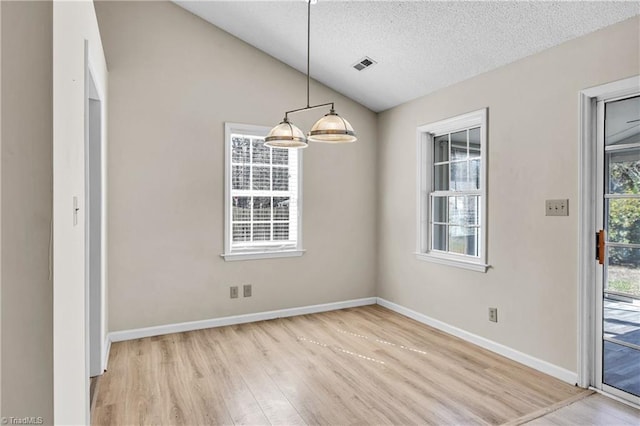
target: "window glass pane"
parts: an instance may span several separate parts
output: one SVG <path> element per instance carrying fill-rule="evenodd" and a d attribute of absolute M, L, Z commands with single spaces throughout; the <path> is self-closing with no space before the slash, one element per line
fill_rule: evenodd
<path fill-rule="evenodd" d="M 630 393 L 636 396 L 640 396 L 640 351 L 630 347 L 621 345 L 608 341 L 603 341 L 603 382 L 606 384 Z M 628 343 L 637 343 L 638 328 L 626 332 Z M 613 418 L 610 422 L 614 423 Z"/>
<path fill-rule="evenodd" d="M 640 149 L 633 149 L 611 152 L 606 154 L 607 160 L 608 171 L 607 175 L 609 180 L 608 187 L 609 193 L 620 194 L 640 194 Z"/>
<path fill-rule="evenodd" d="M 274 223 L 273 228 L 273 239 L 276 240 L 288 240 L 289 238 L 289 223 Z"/>
<path fill-rule="evenodd" d="M 480 189 L 481 169 L 481 159 L 474 159 L 469 162 L 469 190 L 475 190 Z"/>
<path fill-rule="evenodd" d="M 449 251 L 455 253 L 464 254 L 466 250 L 465 243 L 466 239 L 466 235 L 463 227 L 457 226 L 451 226 L 449 229 Z"/>
<path fill-rule="evenodd" d="M 475 256 L 475 257 L 479 256 L 479 250 L 478 246 L 479 238 L 479 234 L 480 230 L 477 228 L 467 228 L 466 254 L 470 256 Z"/>
<path fill-rule="evenodd" d="M 250 224 L 240 224 L 234 223 L 232 227 L 232 241 L 237 242 L 250 241 L 251 237 L 250 232 L 251 232 L 250 228 Z"/>
<path fill-rule="evenodd" d="M 271 161 L 270 148 L 264 145 L 264 140 L 260 139 L 252 139 L 253 152 L 252 159 L 252 163 L 260 163 L 269 164 Z"/>
<path fill-rule="evenodd" d="M 434 167 L 434 190 L 449 190 L 449 164 L 444 164 L 435 166 Z"/>
<path fill-rule="evenodd" d="M 614 291 L 640 297 L 640 249 L 636 248 L 608 247 L 608 262 L 607 271 L 606 290 Z"/>
<path fill-rule="evenodd" d="M 478 196 L 460 196 L 458 197 L 449 197 L 449 211 L 450 217 L 449 221 L 451 224 L 462 225 L 474 225 L 478 224 Z"/>
<path fill-rule="evenodd" d="M 464 131 L 456 132 L 451 134 L 451 160 L 460 160 L 468 158 L 467 151 L 467 132 L 465 129 Z"/>
<path fill-rule="evenodd" d="M 272 158 L 273 164 L 286 165 L 288 165 L 289 157 L 289 149 L 273 148 L 272 151 Z"/>
<path fill-rule="evenodd" d="M 239 135 L 232 135 L 232 161 L 235 163 L 248 163 L 250 160 L 249 152 L 250 148 L 250 139 L 243 137 Z"/>
<path fill-rule="evenodd" d="M 253 166 L 253 190 L 270 190 L 270 167 L 266 166 Z"/>
<path fill-rule="evenodd" d="M 450 197 L 448 198 L 450 217 L 450 223 L 458 225 L 464 224 L 464 210 L 462 204 L 464 197 Z"/>
<path fill-rule="evenodd" d="M 467 199 L 467 203 L 471 212 L 470 214 L 471 220 L 467 223 L 470 225 L 480 225 L 480 196 L 468 196 Z"/>
<path fill-rule="evenodd" d="M 289 215 L 290 197 L 273 197 L 274 215 L 274 220 L 289 220 Z"/>
<path fill-rule="evenodd" d="M 479 158 L 481 155 L 481 147 L 480 128 L 478 127 L 469 130 L 469 154 L 470 158 Z"/>
<path fill-rule="evenodd" d="M 448 161 L 449 157 L 448 135 L 444 135 L 438 136 L 434 138 L 434 162 L 443 162 Z"/>
<path fill-rule="evenodd" d="M 250 197 L 233 197 L 233 204 L 232 221 L 250 221 L 251 211 L 250 201 Z"/>
<path fill-rule="evenodd" d="M 433 197 L 433 222 L 440 222 L 444 223 L 448 222 L 448 206 L 447 197 Z"/>
<path fill-rule="evenodd" d="M 605 103 L 605 145 L 621 145 L 640 142 L 640 127 L 637 120 L 640 115 L 640 96 L 612 102 Z"/>
<path fill-rule="evenodd" d="M 447 251 L 447 225 L 433 225 L 433 250 Z"/>
<path fill-rule="evenodd" d="M 250 166 L 238 166 L 234 165 L 232 168 L 232 189 L 239 190 L 246 190 L 250 189 Z"/>
<path fill-rule="evenodd" d="M 449 226 L 449 252 L 473 256 L 477 256 L 477 244 L 478 234 L 477 228 L 473 228 L 458 226 Z"/>
<path fill-rule="evenodd" d="M 289 169 L 285 167 L 273 167 L 272 172 L 273 185 L 272 188 L 273 191 L 288 191 L 289 187 Z"/>
<path fill-rule="evenodd" d="M 640 244 L 640 199 L 607 199 L 608 211 L 608 231 L 607 240 L 613 242 L 621 243 Z"/>
<path fill-rule="evenodd" d="M 253 204 L 253 221 L 267 221 L 271 220 L 271 197 L 254 197 Z"/>
<path fill-rule="evenodd" d="M 253 223 L 253 241 L 267 241 L 271 239 L 271 223 Z"/>
<path fill-rule="evenodd" d="M 468 161 L 463 161 L 461 162 L 451 163 L 451 182 L 450 186 L 452 190 L 468 190 L 470 186 L 468 179 Z"/>
<path fill-rule="evenodd" d="M 230 194 L 226 197 L 225 213 L 229 226 L 225 249 L 227 253 L 240 252 L 261 252 L 284 247 L 297 247 L 299 219 L 297 199 L 298 195 L 298 152 L 294 150 L 265 147 L 263 138 L 250 133 L 256 130 L 252 127 L 250 132 L 244 133 L 240 126 L 229 134 L 225 142 L 228 155 L 225 159 L 227 174 L 224 179 Z"/>

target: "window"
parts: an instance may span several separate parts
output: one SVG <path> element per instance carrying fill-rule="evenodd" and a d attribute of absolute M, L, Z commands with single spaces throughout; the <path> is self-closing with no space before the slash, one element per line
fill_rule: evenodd
<path fill-rule="evenodd" d="M 418 227 L 417 258 L 424 260 L 485 272 L 488 267 L 486 261 L 486 108 L 478 111 L 431 124 L 418 127 Z"/>
<path fill-rule="evenodd" d="M 264 138 L 270 128 L 241 124 L 225 123 L 225 252 L 222 256 L 227 260 L 236 260 L 294 256 L 302 256 L 301 241 L 301 199 L 300 195 L 301 183 L 300 171 L 301 167 L 301 152 L 297 150 L 269 148 L 264 145 Z"/>

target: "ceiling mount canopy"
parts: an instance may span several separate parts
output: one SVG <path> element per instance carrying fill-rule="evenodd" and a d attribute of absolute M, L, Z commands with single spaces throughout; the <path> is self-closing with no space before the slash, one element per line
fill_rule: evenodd
<path fill-rule="evenodd" d="M 348 121 L 336 113 L 333 102 L 317 105 L 310 105 L 309 99 L 310 77 L 310 16 L 311 4 L 316 2 L 316 0 L 307 0 L 307 102 L 306 107 L 293 110 L 286 112 L 283 120 L 271 130 L 265 139 L 265 145 L 274 148 L 306 148 L 308 145 L 307 141 L 329 143 L 346 143 L 355 142 L 357 139 L 354 129 Z M 329 112 L 315 123 L 306 137 L 303 132 L 299 128 L 289 121 L 288 115 L 293 113 L 330 106 Z"/>

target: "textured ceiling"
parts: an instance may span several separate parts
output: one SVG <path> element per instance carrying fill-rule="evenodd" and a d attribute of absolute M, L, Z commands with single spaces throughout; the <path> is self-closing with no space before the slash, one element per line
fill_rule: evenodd
<path fill-rule="evenodd" d="M 508 1 L 452 2 L 420 1 L 339 1 L 321 0 L 311 8 L 311 77 L 376 111 L 381 111 L 569 40 L 631 17 L 640 14 L 640 1 L 557 2 L 541 1 L 517 2 Z M 306 74 L 306 0 L 286 1 L 174 1 L 179 5 L 250 44 Z M 360 73 L 351 67 L 365 55 L 378 62 Z M 304 98 L 305 89 L 301 86 L 300 91 Z"/>

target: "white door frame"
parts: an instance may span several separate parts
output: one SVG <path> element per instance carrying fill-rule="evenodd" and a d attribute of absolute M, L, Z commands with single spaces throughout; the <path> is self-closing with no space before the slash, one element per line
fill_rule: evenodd
<path fill-rule="evenodd" d="M 580 172 L 579 183 L 580 205 L 579 228 L 579 276 L 578 294 L 579 298 L 578 309 L 578 386 L 589 387 L 603 388 L 599 384 L 597 371 L 599 364 L 597 348 L 597 336 L 596 287 L 598 267 L 595 257 L 595 235 L 597 224 L 597 214 L 596 209 L 599 186 L 597 178 L 598 165 L 597 120 L 597 101 L 604 101 L 640 92 L 640 75 L 594 87 L 581 91 L 579 96 L 580 108 Z"/>
<path fill-rule="evenodd" d="M 85 157 L 85 128 L 87 63 L 91 70 L 102 102 L 102 139 L 103 147 L 108 144 L 106 130 L 108 103 L 108 74 L 93 2 L 88 0 L 74 2 L 62 1 L 53 1 L 53 253 L 53 345 L 54 349 L 53 370 L 53 407 L 55 424 L 90 424 L 87 310 L 88 295 L 86 290 L 84 257 L 85 249 L 84 209 L 85 179 L 84 163 Z M 106 156 L 103 150 L 103 183 Z M 103 196 L 103 218 L 106 206 Z M 103 296 L 103 317 L 106 312 Z M 103 274 L 102 281 L 107 285 Z"/>
<path fill-rule="evenodd" d="M 104 287 L 103 270 L 105 266 L 102 243 L 104 236 L 104 215 L 102 209 L 104 186 L 102 178 L 103 161 L 102 154 L 104 150 L 102 135 L 102 128 L 104 124 L 102 120 L 102 98 L 95 84 L 92 71 L 86 54 L 86 69 L 85 142 L 85 268 L 86 291 L 89 298 L 87 309 L 87 328 L 89 335 L 87 339 L 89 359 L 89 377 L 101 375 L 104 371 L 104 363 L 103 359 L 105 334 L 103 308 Z M 85 48 L 88 54 L 88 42 Z"/>

